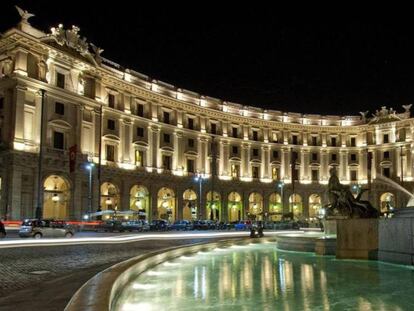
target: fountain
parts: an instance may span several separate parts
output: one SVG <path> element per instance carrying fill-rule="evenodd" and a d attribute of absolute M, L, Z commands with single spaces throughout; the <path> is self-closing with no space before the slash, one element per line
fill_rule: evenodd
<path fill-rule="evenodd" d="M 394 213 L 394 217 L 414 217 L 414 194 L 409 191 L 401 185 L 394 181 L 380 174 L 378 175 L 377 175 L 376 179 L 384 182 L 390 185 L 394 188 L 406 194 L 409 198 L 408 202 L 406 206 L 406 207 L 395 209 Z"/>

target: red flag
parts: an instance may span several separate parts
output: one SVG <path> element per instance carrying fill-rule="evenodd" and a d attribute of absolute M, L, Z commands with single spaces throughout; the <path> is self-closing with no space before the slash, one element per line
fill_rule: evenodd
<path fill-rule="evenodd" d="M 74 145 L 69 148 L 69 159 L 70 173 L 74 172 L 75 170 L 76 165 L 76 161 L 77 145 Z"/>

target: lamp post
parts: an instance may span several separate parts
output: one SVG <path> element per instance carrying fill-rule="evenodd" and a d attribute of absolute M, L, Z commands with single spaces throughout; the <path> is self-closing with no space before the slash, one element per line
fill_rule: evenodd
<path fill-rule="evenodd" d="M 93 167 L 95 166 L 93 162 L 89 162 L 91 163 L 86 164 L 86 167 L 89 172 L 89 185 L 88 202 L 88 213 L 91 213 L 92 211 L 92 175 Z"/>
<path fill-rule="evenodd" d="M 281 202 L 282 216 L 284 212 L 284 200 L 283 193 L 284 183 L 283 181 L 279 181 L 277 185 L 277 186 L 280 190 L 281 200 Z"/>
<path fill-rule="evenodd" d="M 195 179 L 195 181 L 199 183 L 199 194 L 198 199 L 199 211 L 198 213 L 200 219 L 202 215 L 201 213 L 202 195 L 202 183 L 204 176 L 205 175 L 200 172 L 197 172 Z"/>

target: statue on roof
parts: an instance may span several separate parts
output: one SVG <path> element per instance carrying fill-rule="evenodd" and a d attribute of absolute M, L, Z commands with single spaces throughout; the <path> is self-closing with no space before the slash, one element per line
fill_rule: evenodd
<path fill-rule="evenodd" d="M 31 13 L 30 13 L 26 10 L 21 9 L 21 8 L 16 5 L 15 6 L 15 7 L 17 10 L 22 19 L 21 20 L 22 23 L 26 23 L 29 24 L 28 19 L 36 15 Z"/>
<path fill-rule="evenodd" d="M 101 53 L 104 52 L 104 49 L 98 47 L 92 43 L 90 43 L 90 44 L 95 55 L 95 60 L 99 65 L 102 61 Z"/>

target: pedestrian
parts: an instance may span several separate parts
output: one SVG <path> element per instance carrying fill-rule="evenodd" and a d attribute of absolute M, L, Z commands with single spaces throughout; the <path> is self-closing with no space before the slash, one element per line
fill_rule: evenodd
<path fill-rule="evenodd" d="M 4 224 L 2 221 L 2 219 L 0 219 L 0 238 L 5 238 L 6 236 L 6 232 Z"/>

